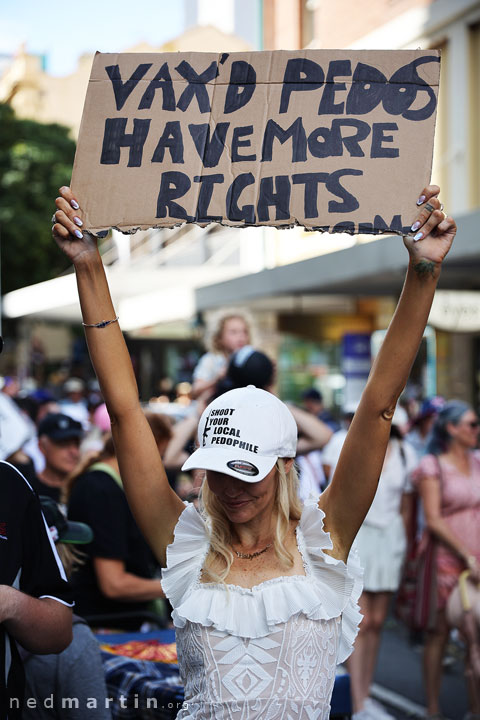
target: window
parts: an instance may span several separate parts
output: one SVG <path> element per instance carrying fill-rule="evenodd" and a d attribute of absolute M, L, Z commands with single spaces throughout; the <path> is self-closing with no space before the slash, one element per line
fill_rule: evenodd
<path fill-rule="evenodd" d="M 469 142 L 471 149 L 469 155 L 470 205 L 472 209 L 480 207 L 480 22 L 470 27 L 469 35 L 470 55 L 469 61 L 470 79 L 469 95 L 470 99 L 469 118 Z"/>

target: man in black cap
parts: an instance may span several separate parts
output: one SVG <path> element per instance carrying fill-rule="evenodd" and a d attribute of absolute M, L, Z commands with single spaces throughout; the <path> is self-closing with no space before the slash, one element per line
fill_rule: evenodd
<path fill-rule="evenodd" d="M 325 408 L 322 394 L 317 389 L 312 387 L 306 390 L 302 393 L 302 397 L 304 408 L 309 412 L 328 425 L 332 430 L 334 432 L 338 431 L 340 427 L 339 423 L 335 420 L 329 411 Z"/>
<path fill-rule="evenodd" d="M 69 474 L 74 470 L 80 458 L 80 442 L 83 435 L 83 429 L 81 423 L 64 414 L 57 413 L 47 415 L 41 422 L 38 428 L 38 447 L 45 457 L 45 469 L 36 477 L 32 478 L 30 482 L 39 495 L 45 495 L 51 497 L 58 503 L 61 499 L 61 491 Z"/>

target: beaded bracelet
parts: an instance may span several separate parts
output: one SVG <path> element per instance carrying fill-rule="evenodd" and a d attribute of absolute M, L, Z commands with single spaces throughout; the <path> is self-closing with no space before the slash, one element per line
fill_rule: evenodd
<path fill-rule="evenodd" d="M 120 316 L 116 316 L 114 319 L 94 324 L 89 324 L 82 322 L 83 327 L 98 328 L 103 328 L 109 325 L 118 321 Z"/>

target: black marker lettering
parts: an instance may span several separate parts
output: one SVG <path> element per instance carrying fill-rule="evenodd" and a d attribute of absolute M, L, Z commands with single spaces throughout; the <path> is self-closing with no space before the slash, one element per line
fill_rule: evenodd
<path fill-rule="evenodd" d="M 124 83 L 122 80 L 120 72 L 119 65 L 115 65 L 104 67 L 111 81 L 114 93 L 116 104 L 116 110 L 121 110 L 127 99 L 138 83 L 144 76 L 151 66 L 151 64 L 140 64 L 135 70 L 129 79 Z"/>
<path fill-rule="evenodd" d="M 162 109 L 169 111 L 175 111 L 176 106 L 175 101 L 175 96 L 172 82 L 168 67 L 168 63 L 165 62 L 157 74 L 150 82 L 142 97 L 139 105 L 139 109 L 148 109 L 151 107 L 155 94 L 158 89 L 161 89 L 163 94 Z"/>
<path fill-rule="evenodd" d="M 291 188 L 290 181 L 287 175 L 275 176 L 276 193 L 273 189 L 273 177 L 266 177 L 261 179 L 258 203 L 257 208 L 258 217 L 261 222 L 269 221 L 269 207 L 274 206 L 276 210 L 275 220 L 290 219 L 290 200 Z"/>
<path fill-rule="evenodd" d="M 183 138 L 180 123 L 179 121 L 170 121 L 165 124 L 165 128 L 159 140 L 156 148 L 152 157 L 152 162 L 163 162 L 166 147 L 170 150 L 171 159 L 173 163 L 184 163 L 184 151 Z"/>
<path fill-rule="evenodd" d="M 337 83 L 333 81 L 336 76 L 351 76 L 351 65 L 350 60 L 338 60 L 329 62 L 329 67 L 326 79 L 325 86 L 318 110 L 318 114 L 342 114 L 344 111 L 344 102 L 339 103 L 335 103 L 335 93 L 338 91 L 343 91 L 347 88 L 345 83 Z"/>
<path fill-rule="evenodd" d="M 288 60 L 285 70 L 279 110 L 280 113 L 286 113 L 288 110 L 291 93 L 301 91 L 311 91 L 320 88 L 324 82 L 324 72 L 321 66 L 313 61 L 306 58 L 294 58 Z"/>
<path fill-rule="evenodd" d="M 248 63 L 244 61 L 233 61 L 231 69 L 230 80 L 225 99 L 224 112 L 226 114 L 234 112 L 247 104 L 253 95 L 256 87 L 256 73 L 253 67 Z"/>
<path fill-rule="evenodd" d="M 251 140 L 240 140 L 241 137 L 253 134 L 253 124 L 248 126 L 240 127 L 235 127 L 233 131 L 231 159 L 232 162 L 249 161 L 256 161 L 256 154 L 246 155 L 240 155 L 238 151 L 240 147 L 251 147 Z"/>
<path fill-rule="evenodd" d="M 119 164 L 120 159 L 121 147 L 130 147 L 128 167 L 140 167 L 142 162 L 143 148 L 145 142 L 148 135 L 151 119 L 133 119 L 134 128 L 131 134 L 125 132 L 127 122 L 127 118 L 107 118 L 105 121 L 105 127 L 100 164 Z"/>
<path fill-rule="evenodd" d="M 343 155 L 342 142 L 351 157 L 364 157 L 365 154 L 358 142 L 365 140 L 370 133 L 370 126 L 365 121 L 347 118 L 342 120 L 336 119 L 332 120 L 332 140 L 333 150 L 332 155 Z M 356 134 L 343 137 L 342 133 L 342 127 L 352 127 L 356 128 Z"/>
<path fill-rule="evenodd" d="M 208 123 L 200 124 L 189 124 L 188 128 L 195 145 L 198 154 L 202 161 L 204 168 L 211 168 L 217 165 L 224 150 L 226 134 L 230 124 L 229 122 L 225 122 L 216 124 L 212 138 L 210 140 L 210 127 Z"/>
<path fill-rule="evenodd" d="M 416 121 L 424 120 L 430 117 L 436 108 L 436 100 L 434 90 L 418 75 L 416 68 L 420 65 L 433 62 L 440 62 L 440 58 L 435 56 L 423 56 L 398 69 L 391 77 L 385 92 L 383 103 L 385 110 L 392 115 L 401 115 L 406 119 Z M 416 99 L 418 92 L 426 92 L 429 99 L 425 106 L 417 110 L 410 110 Z"/>
<path fill-rule="evenodd" d="M 292 177 L 293 184 L 305 184 L 304 197 L 304 214 L 306 218 L 311 218 L 318 217 L 318 208 L 317 204 L 318 190 L 318 183 L 326 183 L 328 177 L 328 173 L 303 173 L 301 174 L 294 174 Z"/>
<path fill-rule="evenodd" d="M 218 68 L 217 64 L 214 60 L 207 69 L 202 73 L 198 74 L 187 61 L 183 60 L 176 68 L 177 72 L 185 79 L 187 80 L 188 84 L 179 99 L 177 106 L 183 113 L 188 108 L 193 97 L 196 97 L 198 104 L 201 113 L 210 112 L 211 109 L 209 96 L 205 84 L 212 80 L 218 76 Z"/>
<path fill-rule="evenodd" d="M 342 213 L 351 212 L 359 208 L 359 203 L 357 199 L 340 184 L 340 178 L 346 175 L 363 176 L 363 171 L 355 169 L 341 169 L 330 174 L 326 184 L 327 190 L 333 194 L 343 199 L 343 204 L 336 201 L 329 201 L 328 208 L 328 212 L 333 213 Z"/>
<path fill-rule="evenodd" d="M 384 74 L 372 66 L 362 63 L 358 63 L 353 74 L 352 83 L 347 99 L 346 106 L 346 114 L 353 115 L 358 115 L 367 114 L 377 106 L 382 98 L 387 80 Z"/>
<path fill-rule="evenodd" d="M 383 147 L 383 142 L 393 142 L 393 135 L 385 135 L 385 132 L 391 130 L 398 130 L 398 125 L 395 123 L 374 123 L 372 127 L 372 141 L 370 158 L 393 158 L 399 156 L 399 149 L 391 147 Z"/>
<path fill-rule="evenodd" d="M 351 221 L 344 221 L 339 223 L 338 223 L 332 228 L 332 232 L 342 232 L 340 233 L 348 232 L 353 233 L 355 229 L 355 224 Z"/>
<path fill-rule="evenodd" d="M 290 138 L 292 138 L 292 162 L 302 162 L 307 160 L 307 140 L 301 117 L 298 117 L 289 128 L 285 130 L 273 120 L 268 120 L 265 130 L 262 147 L 262 162 L 272 160 L 273 144 L 274 139 L 277 138 L 282 145 Z"/>
<path fill-rule="evenodd" d="M 324 158 L 332 155 L 332 138 L 331 131 L 325 127 L 319 127 L 311 132 L 308 138 L 308 149 L 313 156 L 319 158 Z"/>
<path fill-rule="evenodd" d="M 228 189 L 226 197 L 226 213 L 229 220 L 233 222 L 244 222 L 247 224 L 255 224 L 255 210 L 253 205 L 245 205 L 240 208 L 238 202 L 241 194 L 244 188 L 254 183 L 255 179 L 253 173 L 242 173 L 236 177 Z"/>
<path fill-rule="evenodd" d="M 392 220 L 389 226 L 380 215 L 375 215 L 374 221 L 373 225 L 374 225 L 375 230 L 390 231 L 403 234 L 402 224 L 400 215 L 395 215 Z M 410 232 L 410 228 L 408 228 L 408 232 Z"/>
<path fill-rule="evenodd" d="M 221 222 L 223 216 L 208 216 L 208 208 L 213 194 L 214 184 L 224 182 L 224 178 L 223 174 L 212 174 L 214 175 L 200 176 L 195 176 L 193 181 L 201 184 L 200 191 L 198 196 L 197 207 L 195 217 L 195 222 Z"/>
<path fill-rule="evenodd" d="M 360 234 L 375 234 L 372 223 L 359 223 L 358 228 L 359 235 Z"/>
<path fill-rule="evenodd" d="M 156 217 L 160 218 L 171 217 L 193 222 L 193 218 L 187 214 L 184 208 L 174 201 L 187 193 L 191 186 L 190 178 L 185 174 L 177 171 L 170 171 L 162 173 L 160 190 L 158 195 Z"/>

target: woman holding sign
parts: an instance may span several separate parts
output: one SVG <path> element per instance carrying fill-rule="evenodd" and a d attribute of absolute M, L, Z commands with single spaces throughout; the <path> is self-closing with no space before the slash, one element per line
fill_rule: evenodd
<path fill-rule="evenodd" d="M 425 327 L 441 267 L 456 232 L 455 222 L 440 210 L 439 187 L 428 186 L 412 206 L 412 235 L 403 239 L 410 257 L 404 290 L 349 431 L 332 482 L 318 500 L 299 504 L 295 468 L 296 426 L 289 409 L 272 394 L 251 386 L 227 392 L 207 406 L 199 422 L 198 448 L 183 467 L 205 469 L 202 513 L 182 502 L 169 485 L 154 440 L 139 403 L 134 373 L 112 303 L 95 238 L 81 229 L 81 211 L 69 188 L 61 188 L 53 229 L 54 238 L 74 264 L 90 355 L 112 420 L 112 431 L 125 490 L 135 518 L 164 569 L 163 588 L 173 607 L 180 667 L 185 684 L 185 705 L 178 718 L 267 718 L 328 718 L 336 665 L 350 654 L 360 618 L 357 603 L 362 587 L 361 569 L 349 550 L 372 502 L 385 455 L 394 408 L 407 379 Z"/>

